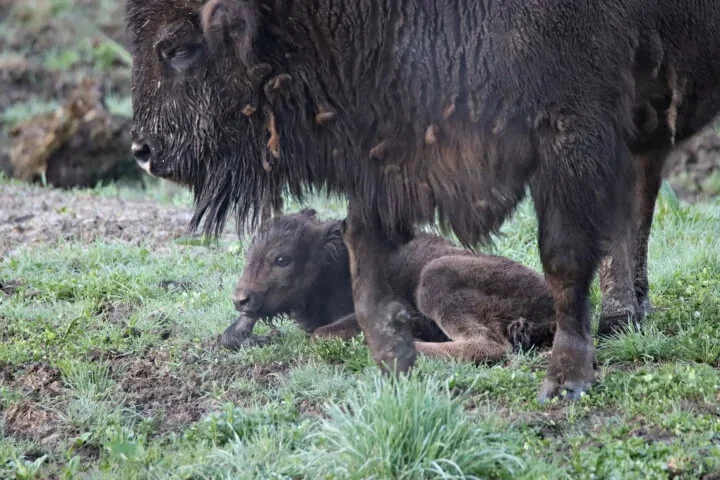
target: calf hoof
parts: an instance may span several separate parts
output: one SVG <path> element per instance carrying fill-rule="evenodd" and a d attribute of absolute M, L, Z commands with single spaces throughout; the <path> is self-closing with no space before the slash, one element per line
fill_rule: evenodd
<path fill-rule="evenodd" d="M 219 345 L 224 348 L 231 350 L 236 350 L 243 346 L 250 339 L 254 325 L 256 320 L 240 316 L 223 332 L 218 341 Z"/>
<path fill-rule="evenodd" d="M 595 370 L 597 361 L 592 342 L 577 336 L 558 331 L 554 343 L 549 367 L 540 389 L 538 399 L 541 404 L 558 397 L 577 401 L 584 393 L 588 392 L 596 381 Z"/>
<path fill-rule="evenodd" d="M 385 373 L 393 373 L 398 374 L 407 372 L 414 364 L 417 354 L 410 325 L 411 316 L 405 307 L 400 303 L 394 300 L 381 302 L 364 317 L 370 322 L 364 325 L 369 348 L 375 361 Z"/>

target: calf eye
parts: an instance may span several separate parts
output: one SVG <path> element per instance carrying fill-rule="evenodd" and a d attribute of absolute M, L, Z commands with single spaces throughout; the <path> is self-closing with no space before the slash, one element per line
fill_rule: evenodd
<path fill-rule="evenodd" d="M 195 61 L 199 58 L 202 50 L 202 45 L 198 43 L 191 43 L 175 46 L 161 47 L 160 54 L 164 62 L 176 71 L 180 72 L 185 70 L 192 66 Z"/>
<path fill-rule="evenodd" d="M 290 257 L 288 257 L 280 255 L 281 256 L 276 257 L 275 262 L 275 264 L 281 267 L 283 267 L 288 266 L 291 260 Z"/>

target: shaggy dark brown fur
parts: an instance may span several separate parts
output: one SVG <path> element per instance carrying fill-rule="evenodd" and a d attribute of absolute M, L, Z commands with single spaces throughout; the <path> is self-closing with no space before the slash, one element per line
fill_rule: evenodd
<path fill-rule="evenodd" d="M 703 0 L 406 0 L 128 0 L 127 19 L 133 53 L 134 152 L 140 165 L 152 174 L 192 186 L 197 206 L 193 226 L 217 233 L 233 210 L 239 220 L 254 226 L 266 191 L 285 187 L 298 199 L 309 189 L 323 188 L 350 198 L 344 238 L 349 248 L 355 310 L 378 364 L 406 371 L 415 359 L 407 305 L 394 297 L 387 275 L 388 258 L 410 238 L 414 225 L 437 220 L 468 246 L 489 238 L 513 210 L 529 186 L 539 220 L 539 245 L 545 274 L 554 298 L 557 328 L 550 365 L 539 396 L 544 400 L 566 391 L 575 399 L 595 381 L 588 295 L 591 282 L 602 257 L 603 313 L 600 329 L 605 332 L 639 319 L 647 303 L 646 253 L 661 164 L 670 148 L 707 124 L 720 108 L 720 3 Z"/>
<path fill-rule="evenodd" d="M 422 353 L 475 362 L 497 361 L 514 347 L 550 347 L 554 330 L 554 311 L 551 295 L 541 275 L 517 263 L 502 257 L 470 254 L 437 235 L 419 233 L 389 258 L 389 281 L 395 295 L 411 307 L 411 328 L 417 350 Z M 245 267 L 233 294 L 233 301 L 241 315 L 222 335 L 221 344 L 229 348 L 235 348 L 249 339 L 257 319 L 290 314 L 300 327 L 317 337 L 349 338 L 361 332 L 354 313 L 348 253 L 340 234 L 341 221 L 318 221 L 314 210 L 307 209 L 297 214 L 275 217 L 263 226 L 248 250 Z"/>

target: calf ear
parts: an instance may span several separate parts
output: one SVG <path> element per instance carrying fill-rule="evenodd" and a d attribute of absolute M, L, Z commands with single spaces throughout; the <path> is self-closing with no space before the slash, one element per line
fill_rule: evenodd
<path fill-rule="evenodd" d="M 325 227 L 323 232 L 324 238 L 323 252 L 327 263 L 334 263 L 341 260 L 341 253 L 345 248 L 342 231 L 342 223 L 338 221 L 332 221 Z"/>
<path fill-rule="evenodd" d="M 315 209 L 309 208 L 303 208 L 300 213 L 304 216 L 308 218 L 315 218 L 317 213 Z"/>
<path fill-rule="evenodd" d="M 209 0 L 204 6 L 201 13 L 201 23 L 203 34 L 211 51 L 220 51 L 227 48 L 231 48 L 246 65 L 252 54 L 253 41 L 258 30 L 260 15 L 255 0 Z"/>

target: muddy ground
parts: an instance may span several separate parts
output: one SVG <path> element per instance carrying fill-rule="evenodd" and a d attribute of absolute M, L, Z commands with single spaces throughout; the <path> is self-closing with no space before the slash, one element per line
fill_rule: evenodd
<path fill-rule="evenodd" d="M 97 240 L 113 241 L 118 240 L 137 245 L 141 243 L 153 249 L 162 249 L 172 244 L 173 240 L 186 236 L 192 212 L 191 208 L 164 206 L 150 200 L 124 200 L 120 198 L 98 196 L 91 193 L 71 193 L 60 190 L 27 185 L 1 184 L 0 189 L 0 261 L 4 256 L 11 255 L 14 249 L 20 246 L 56 244 L 69 241 L 88 243 Z"/>

